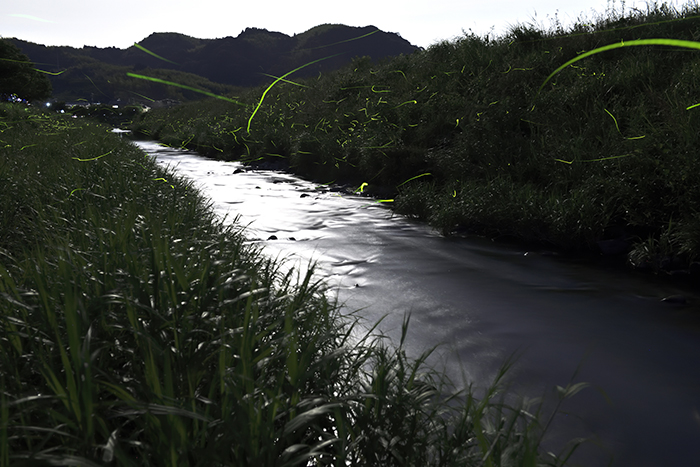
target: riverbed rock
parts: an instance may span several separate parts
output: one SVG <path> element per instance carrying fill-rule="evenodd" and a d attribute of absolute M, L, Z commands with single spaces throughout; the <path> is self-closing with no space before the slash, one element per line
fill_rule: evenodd
<path fill-rule="evenodd" d="M 671 295 L 661 299 L 662 302 L 670 304 L 679 305 L 686 305 L 688 302 L 686 297 L 682 295 Z"/>

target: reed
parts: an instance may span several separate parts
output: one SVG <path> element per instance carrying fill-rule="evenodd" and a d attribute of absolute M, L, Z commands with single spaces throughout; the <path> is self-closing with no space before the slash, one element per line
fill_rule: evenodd
<path fill-rule="evenodd" d="M 360 57 L 343 70 L 292 83 L 278 80 L 273 88 L 251 89 L 236 97 L 247 108 L 212 99 L 145 114 L 132 128 L 173 145 L 182 145 L 215 157 L 253 162 L 284 159 L 292 171 L 319 181 L 363 186 L 363 192 L 393 199 L 397 212 L 427 221 L 445 233 L 464 232 L 506 236 L 572 251 L 596 251 L 601 240 L 618 239 L 631 244 L 630 258 L 645 257 L 634 264 L 676 264 L 685 269 L 698 258 L 696 226 L 700 206 L 700 188 L 693 181 L 698 169 L 698 79 L 700 67 L 697 38 L 700 11 L 694 2 L 678 8 L 650 2 L 645 10 L 616 9 L 614 2 L 608 11 L 591 19 L 581 18 L 568 28 L 555 21 L 548 27 L 533 23 L 517 25 L 501 37 L 467 34 L 453 41 L 437 43 L 423 51 L 378 63 Z M 673 238 L 670 251 L 646 247 L 658 244 L 662 234 Z"/>
<path fill-rule="evenodd" d="M 415 360 L 405 356 L 403 339 L 394 346 L 375 331 L 360 333 L 360 324 L 327 299 L 323 283 L 312 281 L 312 271 L 282 273 L 279 266 L 243 240 L 239 225 L 215 217 L 210 204 L 191 183 L 165 168 L 104 127 L 87 121 L 31 112 L 19 105 L 0 105 L 1 148 L 0 235 L 0 465 L 117 465 L 121 466 L 244 465 L 562 465 L 581 441 L 563 447 L 559 457 L 548 454 L 540 446 L 548 424 L 542 409 L 507 401 L 503 386 L 507 365 L 481 397 L 470 387 L 459 391 L 441 372 L 426 365 L 429 351 Z M 560 391 L 563 401 L 579 386 Z"/>

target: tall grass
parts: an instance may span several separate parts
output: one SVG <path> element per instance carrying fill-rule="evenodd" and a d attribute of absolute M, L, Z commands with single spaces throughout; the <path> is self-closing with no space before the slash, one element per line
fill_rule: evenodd
<path fill-rule="evenodd" d="M 0 372 L 0 465 L 115 465 L 124 466 L 235 465 L 268 466 L 303 465 L 563 465 L 581 441 L 563 447 L 558 458 L 540 448 L 548 425 L 542 406 L 508 405 L 502 382 L 507 366 L 480 399 L 472 388 L 459 391 L 439 372 L 425 365 L 429 352 L 414 360 L 405 356 L 403 341 L 389 345 L 375 331 L 365 335 L 325 297 L 323 283 L 312 282 L 310 273 L 281 273 L 277 265 L 244 242 L 238 227 L 216 218 L 207 200 L 192 186 L 101 126 L 77 120 L 39 114 L 17 106 L 0 106 L 0 178 Z M 558 392 L 561 403 L 580 387 L 570 386 Z"/>
<path fill-rule="evenodd" d="M 201 101 L 165 111 L 148 112 L 133 128 L 172 145 L 191 147 L 214 157 L 247 161 L 284 160 L 297 173 L 326 182 L 366 183 L 364 192 L 394 199 L 397 212 L 426 220 L 444 232 L 466 231 L 538 242 L 563 249 L 596 251 L 601 240 L 614 239 L 630 243 L 632 263 L 658 270 L 673 262 L 687 266 L 698 258 L 700 194 L 694 175 L 698 169 L 698 84 L 700 65 L 699 51 L 659 45 L 666 40 L 699 41 L 700 11 L 694 2 L 679 8 L 650 2 L 645 11 L 612 9 L 592 19 L 581 18 L 568 28 L 555 21 L 549 28 L 534 24 L 518 24 L 501 37 L 466 35 L 453 41 L 437 43 L 423 51 L 376 64 L 362 57 L 345 69 L 294 83 L 280 82 L 266 94 L 264 105 L 255 108 L 263 89 L 251 89 L 236 98 L 248 108 L 217 101 Z M 643 255 L 643 245 L 657 244 L 662 234 L 672 238 L 670 251 L 655 250 Z M 601 47 L 617 44 L 648 44 L 654 38 L 657 45 L 619 48 L 581 57 Z"/>

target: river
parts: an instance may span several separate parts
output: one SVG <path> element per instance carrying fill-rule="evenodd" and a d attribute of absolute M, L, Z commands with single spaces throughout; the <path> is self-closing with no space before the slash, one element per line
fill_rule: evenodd
<path fill-rule="evenodd" d="M 575 436 L 594 436 L 602 446 L 589 443 L 578 453 L 578 461 L 585 465 L 644 466 L 700 466 L 700 298 L 694 291 L 599 263 L 592 265 L 479 238 L 445 238 L 423 225 L 392 214 L 389 208 L 368 198 L 338 192 L 285 173 L 249 169 L 238 164 L 211 160 L 191 152 L 166 148 L 152 142 L 136 142 L 144 151 L 193 180 L 212 200 L 217 213 L 247 226 L 246 235 L 250 242 L 259 243 L 270 256 L 284 258 L 286 266 L 306 269 L 311 262 L 347 312 L 356 311 L 370 325 L 383 318 L 380 329 L 391 337 L 397 337 L 406 312 L 412 313 L 407 348 L 414 356 L 438 343 L 439 362 L 453 379 L 482 388 L 494 377 L 502 363 L 514 353 L 519 356 L 508 376 L 515 393 L 538 397 L 558 385 L 564 386 L 572 379 L 592 384 L 563 406 L 571 415 L 560 415 L 551 443 Z M 685 304 L 662 299 L 681 295 Z"/>

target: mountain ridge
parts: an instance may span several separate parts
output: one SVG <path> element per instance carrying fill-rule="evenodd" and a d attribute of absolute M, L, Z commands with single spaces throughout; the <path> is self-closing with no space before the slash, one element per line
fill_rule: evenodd
<path fill-rule="evenodd" d="M 229 36 L 216 39 L 201 39 L 174 32 L 159 32 L 150 34 L 135 45 L 124 49 L 113 47 L 102 48 L 90 46 L 79 48 L 64 46 L 46 46 L 14 38 L 8 39 L 21 49 L 40 69 L 59 74 L 51 77 L 55 98 L 68 101 L 83 99 L 93 101 L 97 98 L 138 100 L 133 96 L 147 92 L 148 99 L 177 98 L 186 100 L 202 97 L 182 90 L 159 90 L 150 83 L 137 83 L 136 79 L 126 77 L 126 73 L 146 74 L 145 70 L 159 70 L 160 76 L 176 73 L 181 77 L 192 74 L 201 78 L 197 80 L 208 92 L 233 92 L 235 88 L 257 86 L 269 81 L 269 75 L 280 76 L 296 68 L 319 59 L 325 58 L 296 72 L 295 77 L 307 77 L 337 69 L 359 56 L 369 56 L 373 61 L 421 50 L 395 33 L 384 32 L 373 26 L 355 27 L 338 24 L 321 24 L 301 33 L 292 35 L 252 27 L 244 29 L 237 37 Z"/>

